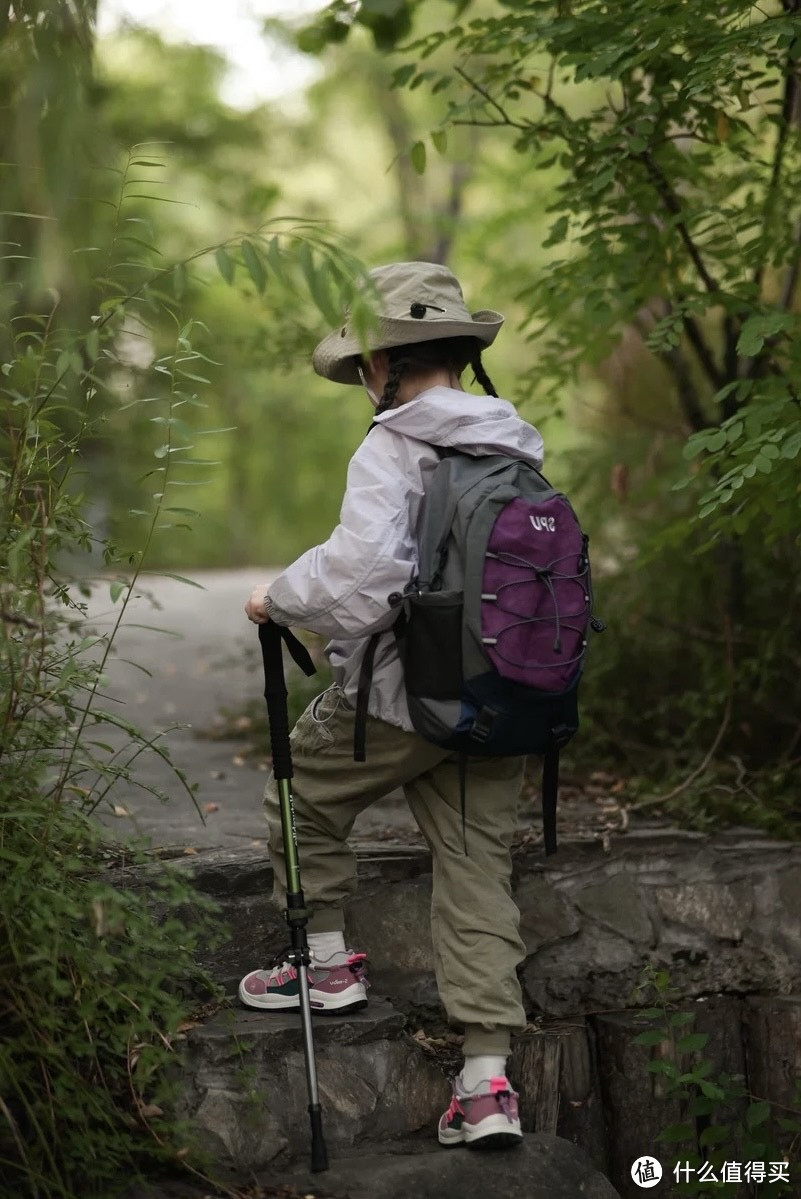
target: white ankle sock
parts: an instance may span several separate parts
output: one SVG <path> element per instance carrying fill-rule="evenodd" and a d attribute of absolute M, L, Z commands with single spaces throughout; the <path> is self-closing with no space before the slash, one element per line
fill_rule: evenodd
<path fill-rule="evenodd" d="M 505 1077 L 506 1065 L 506 1057 L 489 1055 L 465 1056 L 464 1066 L 459 1077 L 462 1087 L 466 1091 L 474 1091 L 482 1082 L 487 1083 L 492 1077 Z"/>
<path fill-rule="evenodd" d="M 319 962 L 323 962 L 337 952 L 345 952 L 346 949 L 343 932 L 308 933 L 307 937 L 310 951 L 313 957 Z"/>

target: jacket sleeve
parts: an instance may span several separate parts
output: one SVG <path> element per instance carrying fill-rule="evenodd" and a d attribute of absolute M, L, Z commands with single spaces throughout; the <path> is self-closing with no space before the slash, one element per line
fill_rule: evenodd
<path fill-rule="evenodd" d="M 346 489 L 337 526 L 326 542 L 312 548 L 295 561 L 269 588 L 267 611 L 278 624 L 297 625 L 324 636 L 354 638 L 389 628 L 397 616 L 387 603 L 389 593 L 402 590 L 412 577 L 417 564 L 417 551 L 413 531 L 423 490 L 420 473 L 409 452 L 409 440 L 378 425 L 362 443 L 349 463 Z"/>

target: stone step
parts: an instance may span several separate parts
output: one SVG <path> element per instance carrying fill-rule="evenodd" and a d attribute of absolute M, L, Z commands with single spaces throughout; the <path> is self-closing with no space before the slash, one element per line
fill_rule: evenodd
<path fill-rule="evenodd" d="M 774 841 L 751 832 L 719 832 L 714 837 L 672 830 L 642 830 L 617 837 L 606 852 L 601 844 L 562 844 L 558 854 L 544 862 L 540 853 L 516 855 L 513 884 L 527 956 L 521 972 L 526 1007 L 531 1014 L 559 1018 L 600 1009 L 625 1008 L 647 962 L 662 964 L 684 998 L 724 991 L 738 995 L 801 990 L 801 934 L 797 917 L 801 894 L 801 845 Z M 371 981 L 405 1010 L 438 1010 L 430 930 L 431 860 L 420 848 L 360 847 L 358 890 L 345 906 L 348 942 L 368 953 Z M 263 851 L 226 850 L 185 857 L 171 865 L 191 878 L 198 891 L 218 901 L 230 933 L 224 944 L 202 948 L 199 961 L 232 995 L 242 974 L 264 964 L 288 943 L 283 915 L 271 905 L 272 871 Z M 146 879 L 121 871 L 123 885 L 146 885 Z"/>
<path fill-rule="evenodd" d="M 376 1151 L 339 1157 L 331 1155 L 329 1171 L 312 1175 L 304 1165 L 269 1177 L 270 1184 L 288 1183 L 296 1187 L 299 1194 L 325 1195 L 335 1199 L 355 1199 L 356 1195 L 372 1199 L 580 1199 L 621 1199 L 609 1180 L 592 1166 L 585 1154 L 568 1140 L 545 1134 L 526 1134 L 520 1146 L 502 1151 L 478 1152 L 460 1147 L 445 1149 L 432 1136 L 430 1141 L 399 1144 Z"/>
<path fill-rule="evenodd" d="M 307 1152 L 309 1136 L 306 1080 L 299 1013 L 272 1013 L 227 1009 L 205 1024 L 187 1032 L 181 1114 L 189 1119 L 216 1163 L 242 1175 L 295 1160 Z M 369 1008 L 345 1017 L 313 1015 L 315 1050 L 326 1141 L 332 1153 L 342 1152 L 355 1145 L 401 1137 L 433 1127 L 449 1102 L 450 1088 L 443 1074 L 404 1031 L 405 1019 L 387 1000 L 371 996 Z"/>

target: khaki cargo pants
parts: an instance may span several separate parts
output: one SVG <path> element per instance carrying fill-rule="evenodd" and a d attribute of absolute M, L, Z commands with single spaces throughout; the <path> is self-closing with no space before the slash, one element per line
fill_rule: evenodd
<path fill-rule="evenodd" d="M 300 717 L 290 737 L 294 771 L 292 790 L 303 889 L 310 915 L 308 932 L 344 931 L 343 901 L 356 890 L 356 857 L 346 842 L 358 813 L 400 785 L 431 852 L 433 867 L 431 922 L 435 972 L 440 998 L 450 1019 L 464 1024 L 466 1054 L 508 1054 L 510 1033 L 526 1024 L 516 967 L 526 954 L 518 932 L 519 913 L 511 895 L 510 843 L 515 829 L 523 766 L 523 758 L 467 759 L 467 855 L 464 850 L 457 757 L 414 734 L 368 716 L 366 763 L 353 761 L 354 710 L 336 683 L 319 696 Z M 283 906 L 286 881 L 277 787 L 271 774 L 264 799 L 269 830 L 269 850 L 275 874 L 275 900 Z"/>

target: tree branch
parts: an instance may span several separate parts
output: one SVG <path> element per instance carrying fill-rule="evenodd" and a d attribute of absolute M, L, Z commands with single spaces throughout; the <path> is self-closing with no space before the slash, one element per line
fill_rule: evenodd
<path fill-rule="evenodd" d="M 796 223 L 794 238 L 794 251 L 788 267 L 788 271 L 785 278 L 779 303 L 780 308 L 785 311 L 790 310 L 796 288 L 801 267 L 801 217 Z"/>
<path fill-rule="evenodd" d="M 643 152 L 634 156 L 644 163 L 657 191 L 671 215 L 680 218 L 682 211 L 681 205 L 667 178 L 648 152 Z M 679 219 L 675 225 L 690 258 L 707 291 L 712 294 L 717 293 L 719 289 L 715 280 L 708 270 L 684 220 Z"/>
<path fill-rule="evenodd" d="M 473 164 L 477 157 L 477 136 L 473 134 L 470 161 L 466 163 L 454 163 L 451 168 L 449 196 L 443 210 L 435 215 L 439 224 L 439 234 L 428 261 L 445 264 L 448 260 L 455 232 L 462 209 L 465 190 L 474 172 Z"/>
<path fill-rule="evenodd" d="M 689 365 L 680 350 L 675 348 L 657 351 L 657 355 L 674 377 L 677 387 L 677 396 L 682 413 L 693 431 L 697 432 L 704 428 L 709 427 L 710 423 L 704 414 L 699 393 L 690 373 Z M 657 315 L 647 306 L 634 317 L 634 322 L 642 336 L 644 332 L 643 313 L 647 312 L 653 324 Z M 671 314 L 672 306 L 669 301 L 660 298 L 655 301 L 662 310 L 662 317 Z"/>
<path fill-rule="evenodd" d="M 718 391 L 726 381 L 724 376 L 715 363 L 711 351 L 706 343 L 695 319 L 687 314 L 682 314 L 682 324 L 686 335 L 697 355 L 706 375 Z"/>
<path fill-rule="evenodd" d="M 766 193 L 763 211 L 763 232 L 768 233 L 771 224 L 778 195 L 788 134 L 795 110 L 798 82 L 793 60 L 788 53 L 785 68 L 780 120 L 776 138 L 770 177 Z M 759 294 L 764 276 L 767 260 L 767 252 L 761 262 L 757 265 L 754 275 L 754 283 Z M 801 0 L 783 0 L 783 10 L 790 15 L 796 15 L 801 5 Z"/>
<path fill-rule="evenodd" d="M 492 106 L 500 114 L 503 124 L 526 131 L 532 127 L 530 123 L 522 123 L 512 119 L 501 104 L 492 96 L 486 88 L 470 77 L 462 67 L 456 65 L 455 72 Z"/>

